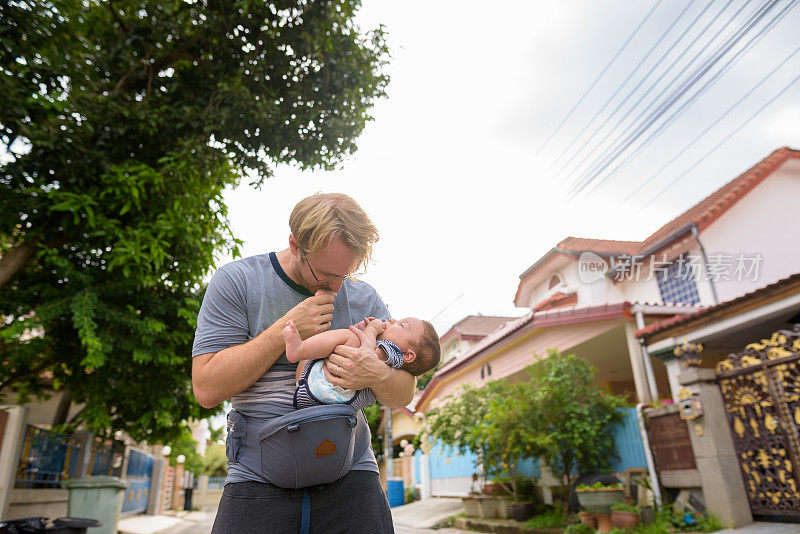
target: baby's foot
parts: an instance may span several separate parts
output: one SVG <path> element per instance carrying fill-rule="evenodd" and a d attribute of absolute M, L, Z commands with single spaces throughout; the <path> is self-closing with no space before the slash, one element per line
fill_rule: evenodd
<path fill-rule="evenodd" d="M 286 356 L 289 361 L 298 361 L 297 357 L 299 352 L 301 342 L 301 338 L 295 324 L 292 320 L 289 320 L 282 332 L 284 338 L 286 350 Z"/>

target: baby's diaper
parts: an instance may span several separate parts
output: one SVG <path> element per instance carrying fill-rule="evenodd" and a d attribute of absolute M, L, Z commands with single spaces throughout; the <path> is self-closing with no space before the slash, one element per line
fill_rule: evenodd
<path fill-rule="evenodd" d="M 323 365 L 325 360 L 316 360 L 311 364 L 311 368 L 307 378 L 307 382 L 310 393 L 320 402 L 324 404 L 331 404 L 346 403 L 352 399 L 356 394 L 358 390 L 345 389 L 334 385 L 329 382 L 325 376 Z"/>

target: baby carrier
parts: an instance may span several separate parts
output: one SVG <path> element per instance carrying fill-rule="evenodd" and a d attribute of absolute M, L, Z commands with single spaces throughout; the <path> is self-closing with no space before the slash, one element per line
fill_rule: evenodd
<path fill-rule="evenodd" d="M 333 482 L 349 472 L 354 462 L 355 431 L 357 423 L 357 410 L 345 404 L 315 406 L 294 411 L 283 416 L 266 419 L 244 415 L 234 410 L 228 413 L 228 436 L 226 442 L 226 451 L 229 461 L 238 463 L 279 487 L 296 489 Z"/>

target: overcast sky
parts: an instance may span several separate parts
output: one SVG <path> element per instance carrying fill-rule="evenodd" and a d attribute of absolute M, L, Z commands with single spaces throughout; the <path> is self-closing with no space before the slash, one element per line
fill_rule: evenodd
<path fill-rule="evenodd" d="M 548 2 L 385 2 L 366 0 L 357 20 L 364 30 L 384 24 L 392 52 L 388 98 L 378 102 L 373 111 L 374 118 L 358 141 L 359 150 L 335 171 L 302 172 L 281 166 L 259 192 L 245 185 L 226 193 L 233 228 L 247 256 L 282 249 L 288 244 L 288 216 L 296 201 L 317 191 L 349 193 L 370 215 L 382 235 L 365 279 L 380 292 L 395 317 L 411 315 L 432 320 L 441 334 L 466 314 L 519 315 L 528 310 L 514 308 L 513 299 L 521 273 L 565 236 L 640 240 L 780 146 L 800 147 L 800 83 L 796 84 L 664 193 L 659 193 L 774 96 L 800 72 L 800 53 L 791 59 L 745 101 L 625 204 L 619 204 L 800 45 L 800 9 L 791 11 L 704 94 L 604 186 L 568 202 L 565 187 L 579 174 L 555 173 L 574 153 L 576 165 L 599 141 L 612 140 L 624 130 L 612 130 L 620 115 L 580 150 L 581 140 L 562 159 L 557 159 L 683 9 L 689 7 L 672 30 L 597 121 L 598 125 L 704 7 L 707 11 L 641 87 L 640 95 L 717 13 L 722 13 L 671 72 L 692 70 L 684 64 L 742 6 L 739 22 L 722 31 L 718 44 L 760 6 L 762 2 L 694 2 L 663 0 L 563 127 L 540 152 L 541 147 L 656 2 L 591 0 Z M 655 96 L 674 75 L 669 73 L 650 95 Z"/>

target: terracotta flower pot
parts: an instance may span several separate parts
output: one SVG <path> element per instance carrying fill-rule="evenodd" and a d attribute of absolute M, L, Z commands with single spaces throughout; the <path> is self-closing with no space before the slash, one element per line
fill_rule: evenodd
<path fill-rule="evenodd" d="M 581 511 L 577 513 L 581 523 L 593 530 L 597 529 L 597 521 L 591 513 L 585 511 Z"/>
<path fill-rule="evenodd" d="M 633 512 L 621 511 L 612 511 L 611 516 L 611 522 L 613 527 L 624 529 L 634 530 L 638 524 L 639 519 L 638 514 Z"/>

